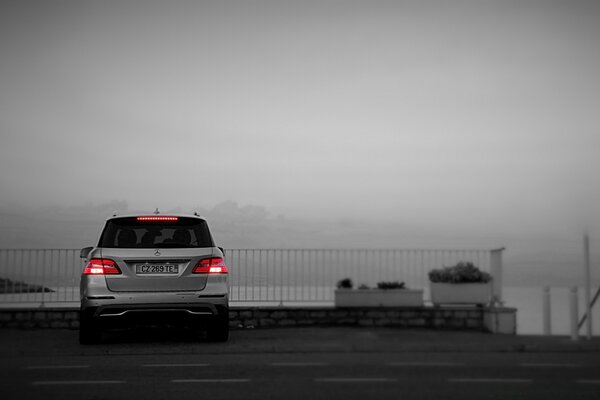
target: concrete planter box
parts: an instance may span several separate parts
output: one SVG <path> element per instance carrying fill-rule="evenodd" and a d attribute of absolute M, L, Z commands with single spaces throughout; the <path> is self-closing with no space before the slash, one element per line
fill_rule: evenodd
<path fill-rule="evenodd" d="M 430 282 L 431 300 L 434 305 L 445 304 L 463 304 L 484 305 L 490 303 L 492 292 L 492 286 L 491 282 L 483 283 L 448 283 Z"/>
<path fill-rule="evenodd" d="M 424 305 L 423 298 L 423 289 L 358 289 L 354 290 L 350 289 L 336 289 L 334 295 L 334 302 L 336 307 L 421 307 Z"/>

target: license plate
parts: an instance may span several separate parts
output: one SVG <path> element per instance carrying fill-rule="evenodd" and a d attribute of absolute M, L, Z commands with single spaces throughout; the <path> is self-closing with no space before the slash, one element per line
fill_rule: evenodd
<path fill-rule="evenodd" d="M 153 264 L 146 263 L 142 264 L 136 264 L 136 274 L 141 275 L 178 274 L 178 265 L 170 264 Z"/>

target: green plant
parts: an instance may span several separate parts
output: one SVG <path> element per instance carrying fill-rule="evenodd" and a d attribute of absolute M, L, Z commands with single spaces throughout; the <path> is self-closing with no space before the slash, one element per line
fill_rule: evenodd
<path fill-rule="evenodd" d="M 405 289 L 405 282 L 401 282 L 397 281 L 389 282 L 382 281 L 377 283 L 377 287 L 380 289 L 386 290 L 391 289 Z"/>
<path fill-rule="evenodd" d="M 431 270 L 428 275 L 431 282 L 448 283 L 485 283 L 491 281 L 492 277 L 489 273 L 481 271 L 471 262 L 466 262 L 462 261 L 453 266 L 436 269 Z"/>
<path fill-rule="evenodd" d="M 337 288 L 340 289 L 352 289 L 353 287 L 353 283 L 351 279 L 349 278 L 345 278 L 337 282 Z"/>
<path fill-rule="evenodd" d="M 364 284 L 360 284 L 358 288 L 360 290 L 367 290 L 371 288 L 367 285 L 363 283 Z"/>

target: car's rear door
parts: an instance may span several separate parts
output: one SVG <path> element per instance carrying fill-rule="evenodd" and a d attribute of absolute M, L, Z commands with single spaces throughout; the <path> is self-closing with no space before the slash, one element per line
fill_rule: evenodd
<path fill-rule="evenodd" d="M 115 218 L 108 221 L 100 240 L 101 254 L 102 258 L 113 260 L 121 272 L 120 274 L 105 275 L 107 286 L 111 291 L 122 292 L 197 291 L 206 287 L 207 275 L 194 273 L 194 268 L 200 260 L 212 256 L 216 250 L 205 221 L 199 218 L 159 216 L 131 217 Z"/>

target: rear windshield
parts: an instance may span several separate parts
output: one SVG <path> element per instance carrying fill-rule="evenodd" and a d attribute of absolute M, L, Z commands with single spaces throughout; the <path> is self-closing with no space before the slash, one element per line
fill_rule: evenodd
<path fill-rule="evenodd" d="M 171 221 L 154 221 L 140 220 L 136 217 L 125 217 L 108 220 L 99 241 L 99 247 L 110 248 L 191 248 L 214 247 L 214 243 L 210 234 L 206 221 L 195 218 L 178 217 Z"/>

